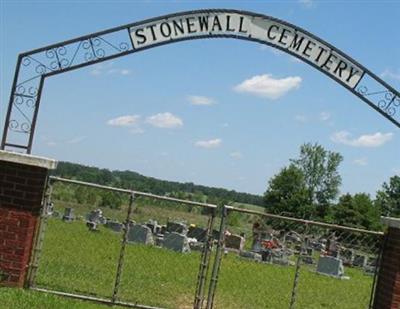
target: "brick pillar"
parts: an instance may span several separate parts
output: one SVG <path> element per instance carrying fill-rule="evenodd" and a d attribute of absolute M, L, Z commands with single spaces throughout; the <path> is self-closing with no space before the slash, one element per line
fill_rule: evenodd
<path fill-rule="evenodd" d="M 48 171 L 56 167 L 56 163 L 54 160 L 3 151 L 0 151 L 0 286 L 10 286 L 23 287 L 25 282 L 37 226 L 39 221 L 42 199 L 44 192 Z"/>
<path fill-rule="evenodd" d="M 381 263 L 375 293 L 374 304 L 373 309 L 400 309 L 400 218 L 389 218 L 383 217 L 382 222 L 389 227 L 388 228 L 386 236 L 386 241 L 383 250 Z"/>

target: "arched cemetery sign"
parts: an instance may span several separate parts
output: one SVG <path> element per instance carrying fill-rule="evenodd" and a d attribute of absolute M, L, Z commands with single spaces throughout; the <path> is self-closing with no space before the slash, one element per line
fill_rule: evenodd
<path fill-rule="evenodd" d="M 400 127 L 400 94 L 376 75 L 332 45 L 304 30 L 289 23 L 267 16 L 244 11 L 215 9 L 185 12 L 163 16 L 103 31 L 28 52 L 19 55 L 11 93 L 1 145 L 1 149 L 15 148 L 24 149 L 27 153 L 31 152 L 35 127 L 44 80 L 50 76 L 161 45 L 186 40 L 209 38 L 234 38 L 258 42 L 277 48 L 298 58 L 324 73 L 353 93 L 397 126 Z"/>

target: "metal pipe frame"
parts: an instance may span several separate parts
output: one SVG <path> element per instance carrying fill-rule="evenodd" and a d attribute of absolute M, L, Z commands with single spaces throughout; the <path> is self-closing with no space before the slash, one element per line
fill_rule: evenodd
<path fill-rule="evenodd" d="M 215 216 L 215 209 L 212 209 L 211 215 L 208 221 L 207 230 L 207 239 L 204 245 L 201 256 L 201 260 L 199 269 L 198 278 L 194 303 L 194 309 L 200 309 L 203 307 L 204 297 L 205 284 L 206 284 L 209 267 L 210 258 L 213 245 L 213 237 L 212 233 Z"/>
<path fill-rule="evenodd" d="M 393 116 L 400 114 L 400 93 L 376 75 L 340 50 L 309 32 L 301 28 L 282 20 L 265 15 L 246 11 L 222 9 L 211 9 L 175 13 L 128 24 L 65 41 L 22 53 L 18 57 L 8 106 L 0 149 L 4 150 L 7 148 L 24 150 L 29 154 L 32 150 L 33 140 L 38 114 L 43 85 L 46 78 L 55 75 L 148 49 L 179 41 L 209 38 L 232 38 L 256 42 L 277 48 L 307 63 L 336 81 L 371 107 L 400 129 L 400 120 Z M 166 41 L 136 50 L 133 45 L 129 32 L 131 27 L 139 26 L 148 23 L 196 13 L 232 13 L 241 14 L 256 18 L 260 18 L 276 22 L 291 27 L 324 44 L 329 48 L 358 66 L 364 73 L 358 84 L 352 88 L 330 75 L 318 66 L 307 60 L 301 58 L 295 53 L 282 47 L 273 45 L 250 37 L 244 37 L 228 33 L 201 35 Z M 21 133 L 27 135 L 27 142 L 14 142 L 10 132 L 16 134 Z M 368 89 L 368 78 L 375 83 L 372 89 Z M 21 73 L 26 73 L 27 77 L 21 77 Z M 121 41 L 118 36 L 125 38 Z M 375 95 L 375 100 L 370 98 Z"/>
<path fill-rule="evenodd" d="M 36 274 L 39 266 L 39 262 L 40 258 L 47 225 L 47 219 L 48 215 L 47 213 L 48 209 L 47 207 L 51 200 L 52 192 L 52 188 L 49 177 L 48 177 L 46 181 L 46 186 L 43 199 L 42 200 L 42 207 L 40 217 L 35 235 L 34 243 L 32 251 L 32 255 L 30 260 L 27 278 L 26 285 L 27 288 L 31 288 L 35 286 L 36 280 Z"/>
<path fill-rule="evenodd" d="M 132 193 L 130 197 L 130 200 L 126 219 L 124 227 L 123 237 L 122 238 L 120 252 L 117 269 L 116 276 L 113 293 L 112 298 L 112 302 L 114 303 L 116 302 L 119 290 L 123 267 L 124 262 L 125 250 L 128 238 L 130 219 L 131 221 L 131 215 L 134 207 L 134 203 L 135 195 Z"/>
<path fill-rule="evenodd" d="M 173 198 L 137 191 L 124 189 L 87 182 L 80 181 L 51 176 L 50 175 L 47 179 L 46 192 L 44 195 L 40 222 L 29 269 L 28 282 L 27 287 L 33 290 L 69 297 L 101 303 L 134 308 L 153 309 L 160 309 L 162 308 L 143 305 L 135 303 L 135 304 L 118 300 L 118 294 L 123 271 L 125 252 L 129 229 L 129 225 L 134 208 L 135 197 L 140 196 L 175 202 L 202 207 L 206 210 L 209 217 L 207 225 L 207 240 L 202 251 L 197 280 L 194 308 L 201 309 L 204 299 L 204 294 L 212 247 L 213 246 L 212 229 L 214 224 L 216 205 L 196 202 Z M 51 290 L 35 286 L 35 280 L 47 221 L 47 203 L 51 200 L 52 186 L 57 182 L 65 183 L 75 185 L 80 185 L 92 188 L 106 190 L 123 194 L 130 194 L 130 199 L 124 226 L 114 285 L 111 298 L 109 299 Z"/>
<path fill-rule="evenodd" d="M 214 301 L 218 280 L 221 265 L 222 261 L 225 238 L 225 234 L 228 215 L 228 211 L 232 208 L 229 206 L 223 206 L 221 213 L 221 218 L 219 232 L 219 237 L 216 251 L 211 280 L 209 288 L 207 301 L 206 308 L 208 309 L 212 309 L 214 305 Z"/>

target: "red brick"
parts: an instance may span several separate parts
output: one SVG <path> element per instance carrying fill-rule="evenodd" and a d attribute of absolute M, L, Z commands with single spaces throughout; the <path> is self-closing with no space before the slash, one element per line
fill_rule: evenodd
<path fill-rule="evenodd" d="M 3 270 L 9 274 L 8 279 L 0 284 L 6 286 L 17 286 L 22 287 L 24 282 L 33 244 L 35 229 L 40 212 L 43 193 L 47 177 L 47 170 L 43 168 L 15 163 L 0 161 L 0 270 Z"/>
<path fill-rule="evenodd" d="M 8 176 L 7 174 L 6 179 L 7 180 L 5 181 L 10 182 L 17 184 L 26 184 L 27 180 L 26 178 L 14 176 Z"/>

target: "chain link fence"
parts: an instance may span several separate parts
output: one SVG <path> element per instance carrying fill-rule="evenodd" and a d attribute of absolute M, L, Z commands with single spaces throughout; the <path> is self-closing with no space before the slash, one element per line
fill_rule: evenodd
<path fill-rule="evenodd" d="M 106 303 L 147 308 L 202 308 L 213 241 L 212 227 L 215 219 L 215 205 L 183 199 L 109 187 L 83 182 L 52 177 L 45 198 L 39 236 L 36 242 L 34 259 L 31 268 L 29 281 L 32 289 Z"/>
<path fill-rule="evenodd" d="M 229 308 L 368 308 L 372 300 L 372 294 L 383 237 L 382 233 L 274 215 L 248 209 L 226 206 L 219 210 L 213 205 L 193 200 L 196 196 L 186 195 L 184 199 L 173 196 L 163 196 L 66 179 L 51 177 L 45 197 L 42 216 L 28 278 L 31 288 L 40 291 L 105 303 L 140 308 L 193 308 L 198 309 Z"/>
<path fill-rule="evenodd" d="M 383 233 L 364 230 L 274 215 L 235 207 L 225 206 L 221 227 L 221 237 L 218 245 L 211 288 L 208 297 L 208 308 L 355 308 L 368 308 L 370 304 L 381 245 L 383 238 Z"/>

